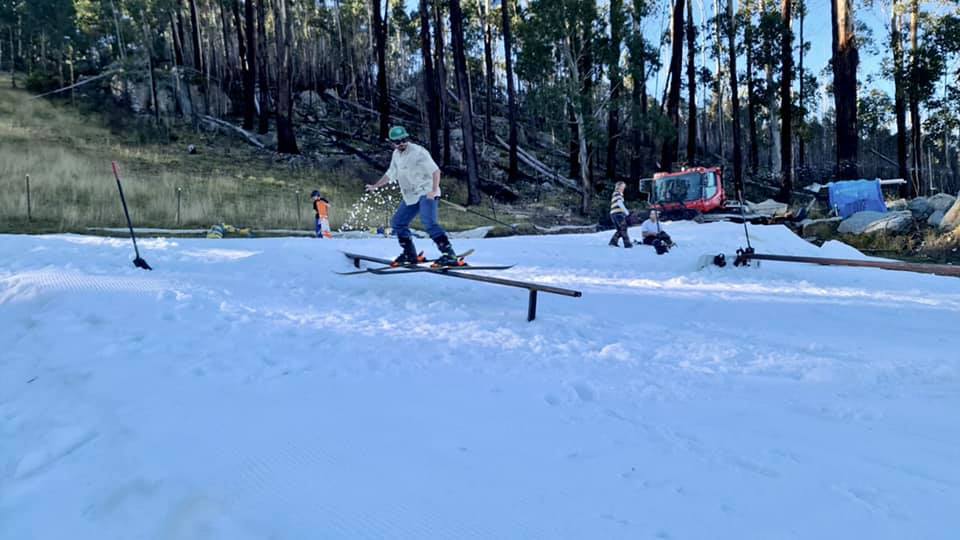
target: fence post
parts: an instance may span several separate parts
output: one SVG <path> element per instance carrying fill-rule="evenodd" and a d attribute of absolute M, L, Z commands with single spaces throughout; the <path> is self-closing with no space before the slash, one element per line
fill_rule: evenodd
<path fill-rule="evenodd" d="M 26 173 L 25 178 L 26 185 L 27 207 L 27 216 L 28 222 L 32 221 L 31 200 L 30 175 Z"/>
<path fill-rule="evenodd" d="M 300 197 L 299 198 L 300 190 L 295 188 L 295 202 L 296 214 L 297 218 L 294 229 L 297 230 L 302 224 L 301 218 Z"/>
<path fill-rule="evenodd" d="M 181 188 L 177 186 L 176 191 L 176 197 L 177 201 L 176 212 L 176 224 L 178 227 L 181 223 Z"/>

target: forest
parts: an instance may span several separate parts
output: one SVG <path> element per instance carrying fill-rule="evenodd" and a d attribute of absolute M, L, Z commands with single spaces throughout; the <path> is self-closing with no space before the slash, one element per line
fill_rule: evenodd
<path fill-rule="evenodd" d="M 960 13 L 955 6 L 908 0 L 828 0 L 831 7 L 807 0 L 729 0 L 725 1 L 585 0 L 407 0 L 0 0 L 0 68 L 31 91 L 71 100 L 78 95 L 109 94 L 159 126 L 173 123 L 220 124 L 251 143 L 285 154 L 352 153 L 375 165 L 390 125 L 405 124 L 449 173 L 466 181 L 468 204 L 479 204 L 481 192 L 509 195 L 519 180 L 550 181 L 577 195 L 583 215 L 616 180 L 630 181 L 687 165 L 722 166 L 732 190 L 739 195 L 747 184 L 787 203 L 802 185 L 840 178 L 903 178 L 902 198 L 960 189 L 957 150 L 960 122 L 956 84 L 960 51 Z M 825 29 L 829 17 L 831 44 L 810 42 L 810 31 Z M 810 63 L 813 48 L 821 47 L 825 66 Z"/>

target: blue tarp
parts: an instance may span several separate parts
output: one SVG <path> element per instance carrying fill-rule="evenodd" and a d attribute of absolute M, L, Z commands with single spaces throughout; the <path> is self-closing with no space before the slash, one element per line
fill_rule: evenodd
<path fill-rule="evenodd" d="M 837 210 L 839 216 L 844 219 L 860 211 L 867 211 L 886 212 L 887 210 L 881 190 L 880 180 L 857 180 L 849 181 L 830 182 L 829 187 L 829 201 L 830 207 Z"/>

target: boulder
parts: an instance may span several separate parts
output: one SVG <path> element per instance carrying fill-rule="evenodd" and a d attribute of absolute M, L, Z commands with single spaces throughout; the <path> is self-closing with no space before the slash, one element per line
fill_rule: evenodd
<path fill-rule="evenodd" d="M 888 202 L 886 206 L 891 211 L 901 211 L 908 210 L 908 201 L 905 199 L 899 199 L 892 201 Z"/>
<path fill-rule="evenodd" d="M 807 219 L 801 222 L 802 237 L 807 238 L 827 239 L 835 235 L 842 220 L 838 217 L 823 219 Z"/>
<path fill-rule="evenodd" d="M 952 230 L 960 226 L 960 198 L 958 198 L 950 208 L 946 212 L 938 227 L 943 230 Z"/>
<path fill-rule="evenodd" d="M 746 202 L 747 208 L 750 211 L 754 213 L 773 217 L 782 216 L 786 214 L 788 210 L 788 204 L 778 202 L 771 199 L 767 199 L 759 203 Z"/>
<path fill-rule="evenodd" d="M 934 212 L 934 208 L 930 204 L 926 197 L 918 197 L 909 201 L 908 206 L 909 211 L 912 213 L 914 218 L 919 221 L 921 220 L 925 220 Z"/>
<path fill-rule="evenodd" d="M 325 117 L 327 113 L 326 105 L 321 97 L 317 92 L 311 90 L 307 90 L 298 93 L 295 98 L 294 104 L 298 113 L 302 115 L 315 115 L 321 117 Z"/>
<path fill-rule="evenodd" d="M 944 193 L 939 193 L 928 198 L 928 204 L 932 207 L 934 212 L 940 211 L 945 213 L 948 210 L 953 206 L 957 198 L 952 195 Z"/>
<path fill-rule="evenodd" d="M 927 224 L 932 227 L 938 228 L 944 217 L 945 213 L 943 210 L 937 210 L 927 219 Z"/>
<path fill-rule="evenodd" d="M 884 213 L 869 211 L 862 211 L 854 214 L 841 222 L 837 231 L 843 234 L 852 234 L 857 235 L 877 232 L 900 233 L 908 232 L 913 224 L 913 217 L 910 211 L 890 212 Z"/>
<path fill-rule="evenodd" d="M 399 98 L 408 102 L 413 103 L 417 103 L 418 99 L 418 90 L 417 86 L 411 86 L 402 90 L 399 94 Z"/>

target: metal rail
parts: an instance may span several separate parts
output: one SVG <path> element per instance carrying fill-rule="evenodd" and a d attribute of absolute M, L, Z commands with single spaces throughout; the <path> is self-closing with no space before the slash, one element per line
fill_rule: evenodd
<path fill-rule="evenodd" d="M 428 271 L 426 273 L 454 277 L 529 290 L 528 303 L 528 322 L 536 319 L 537 299 L 538 292 L 542 292 L 571 297 L 581 297 L 583 292 L 574 290 L 527 282 L 506 279 L 498 277 L 457 272 L 456 270 Z M 388 265 L 392 262 L 391 260 L 359 254 L 344 252 L 345 256 L 353 261 L 354 266 L 359 269 L 361 261 L 365 261 Z"/>
<path fill-rule="evenodd" d="M 749 260 L 759 260 L 815 264 L 826 266 L 841 266 L 877 268 L 896 271 L 904 271 L 954 277 L 960 277 L 960 266 L 955 266 L 940 264 L 916 263 L 893 261 L 877 261 L 812 257 L 746 253 L 744 257 Z"/>

